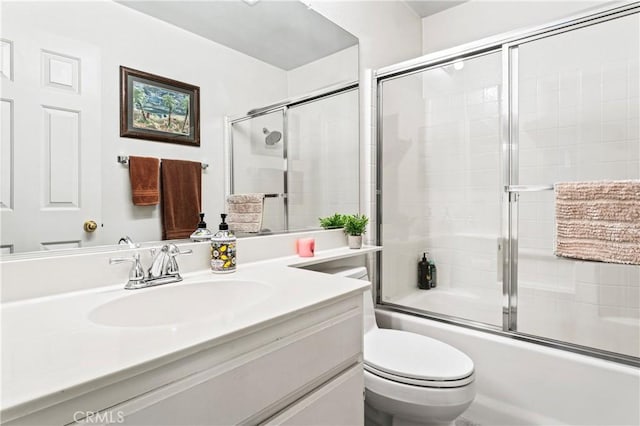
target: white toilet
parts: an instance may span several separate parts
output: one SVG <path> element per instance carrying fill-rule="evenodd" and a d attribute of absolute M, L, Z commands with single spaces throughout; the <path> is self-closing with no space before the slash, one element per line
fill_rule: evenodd
<path fill-rule="evenodd" d="M 364 292 L 364 367 L 366 424 L 396 425 L 449 425 L 468 408 L 475 396 L 474 369 L 473 361 L 465 354 L 452 346 L 431 338 L 410 332 L 377 328 L 371 290 Z M 343 267 L 322 271 L 348 277 L 368 280 L 366 267 Z"/>

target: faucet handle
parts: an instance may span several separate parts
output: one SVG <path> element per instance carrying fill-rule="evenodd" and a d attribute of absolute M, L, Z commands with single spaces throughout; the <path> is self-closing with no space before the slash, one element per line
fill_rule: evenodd
<path fill-rule="evenodd" d="M 184 254 L 192 254 L 194 250 L 189 249 L 185 250 L 181 250 L 177 245 L 173 244 L 169 244 L 168 247 L 168 252 L 169 256 L 174 257 L 177 255 Z"/>
<path fill-rule="evenodd" d="M 175 258 L 177 255 L 186 254 L 191 254 L 194 252 L 190 249 L 186 250 L 181 250 L 174 244 L 170 244 L 168 247 L 169 263 L 168 261 L 167 272 L 168 274 L 179 275 L 179 267 Z"/>
<path fill-rule="evenodd" d="M 120 245 L 128 245 L 128 247 L 133 249 L 135 248 L 139 248 L 140 246 L 140 244 L 136 243 L 134 243 L 132 239 L 128 236 L 123 236 L 125 237 L 121 237 L 118 243 Z"/>
<path fill-rule="evenodd" d="M 109 264 L 116 264 L 128 262 L 132 262 L 132 267 L 129 273 L 129 281 L 128 285 L 144 280 L 145 276 L 144 270 L 140 261 L 140 253 L 134 253 L 132 257 L 128 258 L 109 258 Z"/>

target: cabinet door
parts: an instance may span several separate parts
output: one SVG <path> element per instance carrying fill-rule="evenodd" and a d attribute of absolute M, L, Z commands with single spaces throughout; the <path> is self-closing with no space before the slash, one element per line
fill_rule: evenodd
<path fill-rule="evenodd" d="M 342 314 L 230 361 L 177 381 L 113 407 L 108 410 L 88 416 L 82 424 L 94 424 L 115 422 L 127 425 L 190 425 L 213 425 L 256 424 L 274 415 L 351 366 L 360 362 L 362 351 L 362 311 L 358 309 Z"/>
<path fill-rule="evenodd" d="M 285 425 L 295 425 L 316 426 L 331 425 L 338 426 L 343 425 L 347 426 L 360 425 L 364 423 L 364 392 L 363 369 L 361 362 L 313 392 L 297 403 L 262 424 L 266 426 Z"/>

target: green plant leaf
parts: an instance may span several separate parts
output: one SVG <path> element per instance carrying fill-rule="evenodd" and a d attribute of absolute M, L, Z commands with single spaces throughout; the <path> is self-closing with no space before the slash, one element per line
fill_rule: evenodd
<path fill-rule="evenodd" d="M 364 215 L 357 215 L 346 215 L 344 226 L 344 232 L 349 235 L 355 236 L 362 235 L 366 232 L 366 228 L 369 221 L 368 217 Z"/>
<path fill-rule="evenodd" d="M 323 218 L 319 218 L 320 224 L 324 229 L 329 229 L 340 228 L 344 226 L 346 216 L 338 213 L 336 213 L 332 216 L 330 216 Z"/>

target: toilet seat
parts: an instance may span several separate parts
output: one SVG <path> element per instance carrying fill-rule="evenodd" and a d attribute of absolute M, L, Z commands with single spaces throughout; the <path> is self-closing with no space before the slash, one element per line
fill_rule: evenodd
<path fill-rule="evenodd" d="M 429 388 L 456 388 L 465 386 L 473 382 L 474 378 L 473 373 L 464 379 L 440 381 L 415 379 L 413 378 L 393 375 L 377 369 L 365 363 L 364 366 L 364 370 L 368 372 L 384 379 L 407 385 Z"/>
<path fill-rule="evenodd" d="M 364 335 L 364 369 L 374 375 L 396 382 L 414 386 L 438 388 L 452 388 L 465 386 L 474 381 L 474 368 L 472 360 L 465 354 L 452 346 L 425 336 L 405 331 L 384 329 L 374 329 Z"/>

